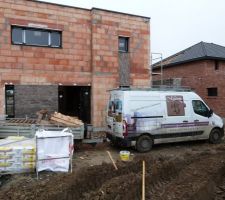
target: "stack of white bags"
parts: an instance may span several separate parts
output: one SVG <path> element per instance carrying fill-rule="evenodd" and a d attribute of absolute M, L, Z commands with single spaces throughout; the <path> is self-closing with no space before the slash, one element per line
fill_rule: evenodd
<path fill-rule="evenodd" d="M 73 134 L 67 128 L 62 131 L 44 131 L 46 130 L 37 131 L 35 137 L 31 139 L 19 136 L 12 136 L 5 139 L 0 140 L 0 173 L 14 173 L 27 172 L 34 171 L 36 168 L 37 173 L 44 170 L 53 171 L 68 172 L 70 168 L 72 170 L 73 143 Z"/>

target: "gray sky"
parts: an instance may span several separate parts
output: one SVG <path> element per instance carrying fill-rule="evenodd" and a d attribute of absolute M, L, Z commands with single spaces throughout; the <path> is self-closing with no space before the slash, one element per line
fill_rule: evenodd
<path fill-rule="evenodd" d="M 224 46 L 225 46 L 225 0 L 62 0 L 64 1 L 56 0 L 41 0 L 44 1 L 86 8 L 98 7 L 99 8 L 140 15 L 151 17 L 151 51 L 163 53 L 163 58 L 167 57 L 201 41 L 218 44 Z"/>

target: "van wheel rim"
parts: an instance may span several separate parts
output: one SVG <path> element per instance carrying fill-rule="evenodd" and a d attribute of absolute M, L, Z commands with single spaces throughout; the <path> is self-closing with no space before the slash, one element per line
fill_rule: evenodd
<path fill-rule="evenodd" d="M 213 134 L 213 136 L 214 140 L 218 140 L 219 138 L 219 134 L 217 132 Z"/>
<path fill-rule="evenodd" d="M 147 148 L 149 148 L 149 141 L 147 140 L 143 140 L 142 143 L 142 147 L 146 149 Z"/>

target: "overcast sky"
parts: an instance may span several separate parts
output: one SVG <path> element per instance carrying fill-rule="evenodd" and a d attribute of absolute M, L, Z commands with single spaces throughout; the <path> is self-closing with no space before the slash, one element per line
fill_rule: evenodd
<path fill-rule="evenodd" d="M 44 1 L 75 6 L 77 7 L 90 8 L 95 7 L 134 14 L 151 17 L 151 51 L 162 53 L 164 58 L 193 45 L 201 41 L 218 44 L 224 46 L 225 46 L 225 0 L 62 0 L 64 1 L 56 0 L 41 0 Z"/>

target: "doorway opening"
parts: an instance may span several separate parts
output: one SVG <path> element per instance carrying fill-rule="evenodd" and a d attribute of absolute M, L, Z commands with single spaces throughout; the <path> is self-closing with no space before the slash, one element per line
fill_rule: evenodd
<path fill-rule="evenodd" d="M 91 124 L 91 87 L 89 86 L 59 86 L 58 89 L 58 111 L 64 115 L 75 116 L 77 117 L 85 123 Z"/>

